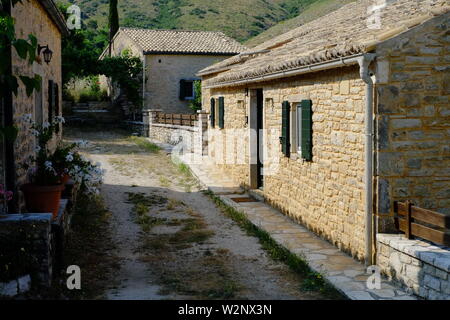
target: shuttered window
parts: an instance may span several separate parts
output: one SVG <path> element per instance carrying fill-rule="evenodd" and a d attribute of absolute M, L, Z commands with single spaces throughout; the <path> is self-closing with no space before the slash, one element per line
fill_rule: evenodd
<path fill-rule="evenodd" d="M 285 101 L 284 101 L 282 105 L 282 134 L 281 139 L 282 149 L 282 153 L 287 157 L 291 156 L 290 155 L 290 106 L 289 102 Z"/>
<path fill-rule="evenodd" d="M 297 127 L 298 135 L 297 140 L 299 143 L 299 150 L 302 158 L 308 161 L 312 161 L 312 100 L 303 100 L 298 107 L 297 112 L 297 120 L 298 118 Z"/>
<path fill-rule="evenodd" d="M 215 116 L 216 112 L 215 107 L 216 109 L 215 103 L 215 99 L 213 98 L 211 98 L 210 111 L 210 124 L 212 128 L 215 128 L 215 120 L 216 122 Z"/>
<path fill-rule="evenodd" d="M 224 128 L 224 97 L 219 97 L 219 111 L 218 109 L 219 117 L 219 128 L 222 129 Z"/>
<path fill-rule="evenodd" d="M 190 100 L 194 99 L 194 82 L 193 80 L 189 80 L 182 79 L 180 82 L 179 96 L 180 100 Z"/>

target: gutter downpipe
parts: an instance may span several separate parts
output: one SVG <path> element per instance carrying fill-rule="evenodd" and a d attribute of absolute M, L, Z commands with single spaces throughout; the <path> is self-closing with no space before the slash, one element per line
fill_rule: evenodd
<path fill-rule="evenodd" d="M 366 189 L 365 198 L 365 262 L 366 266 L 372 265 L 374 261 L 373 260 L 373 167 L 373 159 L 374 155 L 373 146 L 373 140 L 374 136 L 373 127 L 373 120 L 374 84 L 370 73 L 369 66 L 374 60 L 376 56 L 375 54 L 365 54 L 360 58 L 358 62 L 360 66 L 360 74 L 361 78 L 366 84 L 366 91 L 365 95 L 366 99 L 365 110 L 365 185 Z"/>
<path fill-rule="evenodd" d="M 145 96 L 146 74 L 146 56 L 144 53 L 143 58 L 143 80 L 142 86 L 143 84 L 142 91 L 142 100 L 143 98 L 142 105 L 144 111 L 145 109 Z"/>

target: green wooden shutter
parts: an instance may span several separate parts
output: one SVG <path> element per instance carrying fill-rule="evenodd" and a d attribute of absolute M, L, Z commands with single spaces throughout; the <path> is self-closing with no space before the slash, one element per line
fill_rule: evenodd
<path fill-rule="evenodd" d="M 312 100 L 304 100 L 301 102 L 302 122 L 302 139 L 301 143 L 302 149 L 302 158 L 308 161 L 312 161 Z"/>
<path fill-rule="evenodd" d="M 181 81 L 180 79 L 180 86 L 179 99 L 181 100 L 185 100 L 186 95 L 185 94 L 186 90 L 185 86 L 186 88 L 186 81 L 182 79 Z"/>
<path fill-rule="evenodd" d="M 288 101 L 284 101 L 282 105 L 282 137 L 281 141 L 282 145 L 282 151 L 285 156 L 288 157 L 290 156 L 290 105 Z"/>
<path fill-rule="evenodd" d="M 215 126 L 215 99 L 213 98 L 211 98 L 210 113 L 210 124 L 213 129 Z"/>
<path fill-rule="evenodd" d="M 222 129 L 224 128 L 224 97 L 219 97 L 219 128 Z"/>
<path fill-rule="evenodd" d="M 48 83 L 48 121 L 50 124 L 53 120 L 53 116 L 54 100 L 54 84 L 53 80 L 49 80 Z"/>

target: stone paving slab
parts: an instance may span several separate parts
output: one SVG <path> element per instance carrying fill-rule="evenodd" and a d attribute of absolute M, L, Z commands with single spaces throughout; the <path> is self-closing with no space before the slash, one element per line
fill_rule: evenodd
<path fill-rule="evenodd" d="M 255 225 L 269 233 L 277 243 L 303 258 L 315 272 L 321 273 L 333 286 L 350 299 L 355 300 L 416 300 L 417 298 L 382 278 L 380 290 L 371 290 L 367 288 L 366 281 L 370 275 L 366 273 L 366 267 L 337 248 L 265 203 L 261 202 L 241 203 L 234 202 L 231 198 L 250 196 L 237 185 L 233 185 L 232 181 L 210 164 L 192 164 L 186 163 L 190 168 L 192 173 L 205 188 L 213 192 L 226 204 L 245 214 L 248 219 Z M 222 188 L 221 180 L 226 184 L 226 188 Z M 234 194 L 232 190 L 239 190 Z"/>

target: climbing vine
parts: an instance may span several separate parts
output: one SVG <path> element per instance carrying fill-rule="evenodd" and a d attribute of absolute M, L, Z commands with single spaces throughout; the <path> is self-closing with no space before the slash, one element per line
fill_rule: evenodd
<path fill-rule="evenodd" d="M 16 51 L 18 56 L 22 59 L 27 61 L 30 66 L 36 59 L 36 53 L 38 44 L 35 36 L 30 33 L 26 39 L 16 38 L 15 27 L 15 21 L 7 9 L 14 6 L 18 3 L 23 2 L 20 0 L 0 0 L 0 85 L 2 89 L 0 91 L 0 99 L 3 99 L 8 93 L 12 92 L 16 96 L 18 95 L 19 79 L 25 87 L 27 95 L 31 96 L 34 90 L 40 90 L 41 77 L 37 74 L 32 77 L 21 75 L 16 76 L 12 74 L 10 63 L 11 63 L 10 56 L 12 49 Z M 0 125 L 0 137 L 12 141 L 17 137 L 18 132 L 16 126 L 9 126 L 5 127 Z"/>
<path fill-rule="evenodd" d="M 111 79 L 111 81 L 123 91 L 127 98 L 134 106 L 137 112 L 142 105 L 142 98 L 141 94 L 143 65 L 140 58 L 132 56 L 126 53 L 120 56 L 106 57 L 103 60 L 99 61 L 97 73 L 102 74 Z"/>

